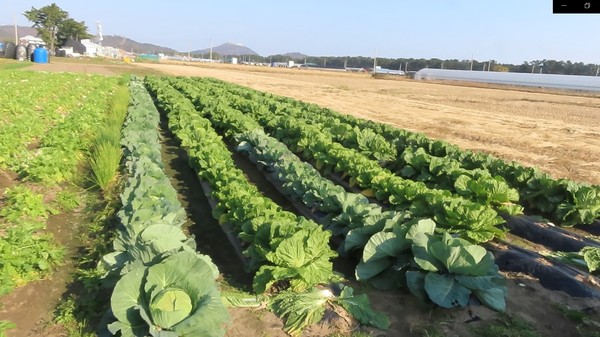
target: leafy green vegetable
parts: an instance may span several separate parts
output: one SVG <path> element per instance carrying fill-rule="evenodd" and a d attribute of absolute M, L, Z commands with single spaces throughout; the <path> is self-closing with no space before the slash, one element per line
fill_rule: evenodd
<path fill-rule="evenodd" d="M 595 219 L 600 217 L 600 189 L 595 189 L 590 186 L 581 186 L 572 192 L 573 202 L 565 201 L 558 205 L 556 211 L 556 215 L 558 218 L 563 220 L 561 224 L 565 226 L 571 226 L 577 224 L 585 224 L 593 222 Z"/>
<path fill-rule="evenodd" d="M 387 330 L 390 324 L 389 318 L 385 315 L 379 312 L 374 311 L 371 306 L 368 298 L 366 294 L 354 295 L 354 290 L 350 287 L 344 287 L 336 300 L 336 303 L 341 305 L 347 311 L 356 319 L 363 324 L 380 329 Z"/>
<path fill-rule="evenodd" d="M 321 321 L 327 309 L 333 306 L 340 306 L 361 323 L 366 325 L 375 327 L 379 329 L 389 329 L 389 318 L 385 315 L 372 309 L 366 294 L 356 295 L 351 287 L 342 286 L 341 292 L 339 296 L 335 296 L 331 290 L 327 288 L 315 288 L 305 293 L 284 292 L 276 296 L 269 304 L 269 309 L 285 319 L 284 330 L 292 336 L 299 336 L 306 327 Z"/>
<path fill-rule="evenodd" d="M 594 272 L 598 270 L 600 270 L 600 248 L 596 247 L 592 247 L 588 246 L 589 247 L 585 247 L 579 252 L 584 255 L 583 256 L 585 261 L 586 261 L 588 268 L 590 272 Z"/>
<path fill-rule="evenodd" d="M 323 318 L 328 301 L 335 297 L 329 289 L 315 289 L 309 292 L 299 293 L 290 291 L 281 293 L 272 300 L 269 304 L 269 309 L 279 316 L 285 318 L 284 331 L 292 336 L 300 336 L 302 330 L 310 325 L 318 323 Z"/>
<path fill-rule="evenodd" d="M 292 290 L 302 291 L 313 285 L 321 283 L 327 283 L 331 278 L 332 263 L 328 260 L 338 255 L 334 252 L 330 251 L 328 246 L 330 234 L 319 230 L 308 231 L 304 229 L 289 237 L 280 242 L 275 250 L 266 254 L 267 260 L 275 265 L 273 266 L 262 266 L 257 273 L 253 286 L 256 293 L 262 293 L 269 289 L 274 282 L 288 279 L 292 279 Z"/>
<path fill-rule="evenodd" d="M 52 267 L 62 263 L 64 256 L 64 249 L 57 244 L 51 234 L 43 234 L 39 231 L 45 228 L 45 224 L 41 223 L 21 221 L 18 225 L 0 224 L 0 230 L 4 232 L 0 237 L 0 281 L 0 294 L 6 294 L 16 287 L 31 281 L 39 279 L 47 275 L 51 272 Z"/>
<path fill-rule="evenodd" d="M 507 289 L 491 254 L 481 247 L 459 238 L 452 238 L 448 233 L 444 233 L 442 238 L 425 233 L 418 233 L 414 235 L 412 251 L 415 257 L 415 261 L 424 271 L 421 276 L 411 275 L 409 279 L 409 289 L 417 296 L 423 296 L 420 286 L 422 281 L 426 293 L 433 302 L 443 307 L 466 306 L 471 293 L 493 310 L 504 311 Z"/>
<path fill-rule="evenodd" d="M 111 300 L 111 308 L 116 321 L 109 325 L 109 331 L 114 334 L 120 332 L 122 336 L 129 336 L 144 337 L 148 335 L 155 337 L 163 336 L 168 330 L 174 336 L 223 336 L 225 332 L 224 326 L 229 319 L 228 314 L 220 298 L 214 279 L 212 268 L 201 258 L 190 252 L 180 252 L 166 258 L 161 262 L 150 267 L 136 267 L 121 278 L 116 285 Z"/>
<path fill-rule="evenodd" d="M 595 271 L 600 270 L 600 248 L 591 246 L 586 246 L 578 252 L 542 252 L 542 254 L 550 258 L 558 260 L 562 262 L 570 264 L 580 268 L 587 269 L 590 273 L 594 273 Z"/>
<path fill-rule="evenodd" d="M 50 214 L 56 214 L 59 212 L 53 208 L 48 206 L 44 203 L 42 194 L 34 192 L 26 186 L 18 185 L 7 189 L 5 193 L 5 204 L 1 210 L 0 208 L 0 217 L 4 217 L 8 221 L 12 222 L 25 221 L 31 221 L 47 219 Z"/>

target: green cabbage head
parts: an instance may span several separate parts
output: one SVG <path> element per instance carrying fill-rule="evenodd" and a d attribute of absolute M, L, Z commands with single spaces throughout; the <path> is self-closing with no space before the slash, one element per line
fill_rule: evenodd
<path fill-rule="evenodd" d="M 133 269 L 117 282 L 111 298 L 111 309 L 116 321 L 108 325 L 108 330 L 115 336 L 119 331 L 122 337 L 190 337 L 194 336 L 221 337 L 225 335 L 225 326 L 229 319 L 229 315 L 222 302 L 216 284 L 211 262 L 196 253 L 188 251 L 181 251 L 166 258 L 161 262 L 149 267 L 140 266 Z"/>

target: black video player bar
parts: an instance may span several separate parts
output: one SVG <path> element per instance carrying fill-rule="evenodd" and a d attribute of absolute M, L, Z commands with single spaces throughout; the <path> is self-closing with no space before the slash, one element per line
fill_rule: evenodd
<path fill-rule="evenodd" d="M 600 1 L 596 0 L 589 0 L 585 1 L 577 0 L 553 0 L 553 14 L 600 14 Z"/>

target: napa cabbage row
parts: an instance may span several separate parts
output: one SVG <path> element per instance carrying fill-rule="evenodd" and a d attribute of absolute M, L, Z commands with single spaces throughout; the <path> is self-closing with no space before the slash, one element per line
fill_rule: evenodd
<path fill-rule="evenodd" d="M 361 129 L 342 122 L 336 118 L 305 111 L 302 107 L 279 105 L 276 111 L 267 111 L 261 104 L 269 98 L 260 100 L 260 94 L 256 97 L 248 99 L 252 102 L 244 100 L 231 100 L 231 106 L 248 111 L 274 113 L 278 115 L 294 117 L 297 121 L 317 126 L 325 133 L 331 135 L 333 140 L 348 148 L 354 149 L 371 159 L 377 160 L 381 166 L 387 168 L 404 178 L 424 182 L 429 188 L 448 190 L 456 194 L 480 204 L 489 205 L 498 210 L 512 215 L 522 213 L 522 207 L 516 204 L 519 198 L 518 192 L 508 186 L 503 178 L 498 176 L 493 177 L 490 173 L 484 170 L 466 170 L 460 167 L 458 162 L 449 158 L 431 156 L 425 153 L 423 149 L 414 150 L 410 148 L 405 149 L 400 156 L 398 162 L 392 162 L 396 157 L 396 148 L 382 137 L 369 129 Z"/>
<path fill-rule="evenodd" d="M 331 115 L 318 113 L 316 106 L 297 101 L 283 102 L 274 105 L 268 94 L 262 94 L 251 89 L 230 86 L 224 82 L 219 82 L 209 79 L 200 78 L 186 80 L 190 83 L 213 87 L 233 93 L 229 100 L 230 106 L 247 113 L 274 113 L 279 115 L 290 116 L 303 123 L 318 125 L 322 131 L 331 135 L 333 140 L 340 143 L 345 147 L 357 150 L 371 159 L 377 160 L 382 166 L 394 171 L 404 177 L 425 182 L 428 187 L 449 190 L 461 196 L 479 203 L 490 205 L 497 209 L 512 214 L 522 213 L 522 208 L 514 203 L 519 199 L 518 192 L 507 185 L 503 178 L 498 176 L 492 177 L 486 170 L 467 170 L 460 168 L 458 162 L 449 158 L 428 156 L 421 148 L 415 152 L 412 148 L 406 148 L 401 154 L 398 163 L 391 162 L 397 158 L 396 147 L 385 139 L 368 128 L 361 129 L 357 126 L 353 126 Z"/>
<path fill-rule="evenodd" d="M 222 302 L 215 280 L 220 273 L 209 257 L 197 253 L 194 239 L 186 235 L 180 228 L 185 221 L 185 213 L 177 198 L 177 194 L 163 170 L 158 132 L 159 116 L 151 98 L 140 82 L 134 81 L 130 84 L 131 98 L 122 134 L 122 144 L 125 150 L 125 170 L 128 178 L 121 196 L 123 207 L 117 214 L 120 222 L 113 244 L 115 251 L 103 257 L 98 269 L 106 272 L 105 277 L 106 282 L 115 284 L 111 299 L 111 307 L 99 331 L 100 336 L 118 335 L 123 337 L 196 336 L 222 337 L 225 333 L 224 325 L 230 319 Z"/>
<path fill-rule="evenodd" d="M 400 129 L 387 124 L 357 118 L 335 112 L 329 109 L 291 99 L 257 91 L 216 80 L 210 79 L 212 83 L 217 84 L 244 97 L 257 100 L 259 95 L 271 101 L 265 104 L 272 110 L 287 106 L 295 107 L 306 112 L 310 118 L 325 118 L 329 116 L 349 125 L 364 130 L 372 130 L 375 134 L 383 136 L 388 142 L 394 144 L 400 156 L 397 161 L 398 169 L 402 169 L 408 163 L 412 168 L 423 165 L 419 162 L 426 158 L 433 163 L 429 173 L 439 174 L 439 165 L 448 165 L 464 170 L 479 172 L 479 170 L 487 171 L 494 177 L 500 177 L 506 181 L 511 188 L 518 191 L 521 205 L 550 217 L 564 226 L 571 226 L 575 224 L 589 224 L 600 217 L 600 186 L 593 186 L 583 183 L 578 183 L 565 179 L 554 179 L 537 168 L 527 167 L 514 162 L 508 162 L 485 153 L 462 150 L 457 146 L 440 140 L 433 140 L 422 134 Z M 493 181 L 489 181 L 494 189 L 502 191 L 502 195 L 514 197 L 510 192 Z M 409 168 L 403 173 L 408 176 L 415 176 Z M 426 171 L 424 176 L 418 173 L 420 179 L 430 179 Z M 401 156 L 406 153 L 405 159 Z M 478 185 L 473 188 L 479 189 Z"/>
<path fill-rule="evenodd" d="M 261 129 L 237 135 L 238 139 L 242 141 L 238 147 L 242 151 L 248 151 L 253 160 L 261 163 L 272 170 L 272 175 L 281 182 L 288 194 L 304 202 L 306 206 L 327 214 L 328 229 L 345 237 L 343 249 L 346 253 L 357 250 L 361 253 L 361 260 L 356 269 L 356 278 L 361 281 L 368 281 L 378 288 L 389 289 L 405 286 L 414 294 L 424 300 L 429 299 L 442 307 L 466 306 L 471 294 L 493 309 L 503 311 L 505 307 L 506 287 L 492 256 L 483 248 L 460 239 L 453 239 L 447 233 L 434 235 L 435 225 L 433 221 L 408 221 L 410 214 L 405 212 L 383 211 L 378 205 L 370 204 L 364 196 L 347 192 L 325 179 L 309 164 L 304 163 L 280 142 L 268 136 Z M 454 253 L 462 254 L 460 263 L 456 257 L 450 257 Z M 439 249 L 434 254 L 431 250 Z"/>
<path fill-rule="evenodd" d="M 318 169 L 326 173 L 334 171 L 342 172 L 352 177 L 351 182 L 368 189 L 367 193 L 371 193 L 379 199 L 388 201 L 398 209 L 408 209 L 417 217 L 435 217 L 436 221 L 451 232 L 460 233 L 466 238 L 478 242 L 485 242 L 505 233 L 495 226 L 504 222 L 493 209 L 452 195 L 449 191 L 435 190 L 427 188 L 423 183 L 410 181 L 397 176 L 388 170 L 381 168 L 378 163 L 367 158 L 355 150 L 345 148 L 340 144 L 332 141 L 331 136 L 324 134 L 317 126 L 304 124 L 291 117 L 264 113 L 252 113 L 253 118 L 258 119 L 259 123 L 276 138 L 284 143 L 303 158 L 314 162 Z M 227 95 L 223 89 L 218 95 L 222 101 L 218 104 L 224 105 L 233 99 L 234 95 Z"/>
<path fill-rule="evenodd" d="M 556 179 L 536 168 L 524 166 L 515 162 L 508 162 L 485 153 L 462 150 L 456 146 L 438 140 L 434 141 L 420 134 L 415 134 L 383 124 L 355 119 L 353 117 L 345 116 L 349 120 L 354 120 L 359 124 L 367 126 L 390 140 L 393 139 L 398 141 L 398 146 L 405 148 L 421 149 L 430 156 L 450 158 L 462 168 L 469 170 L 485 170 L 496 176 L 502 177 L 510 186 L 518 191 L 520 203 L 525 207 L 549 217 L 564 226 L 571 226 L 577 224 L 589 224 L 600 217 L 600 186 L 593 186 L 583 183 L 579 183 L 566 179 Z"/>
<path fill-rule="evenodd" d="M 458 239 L 453 239 L 445 234 L 434 236 L 435 223 L 431 220 L 417 221 L 408 221 L 410 214 L 406 212 L 383 211 L 380 206 L 371 203 L 362 195 L 348 192 L 321 176 L 315 168 L 303 162 L 282 143 L 269 136 L 248 116 L 221 103 L 216 97 L 184 84 L 171 82 L 210 114 L 210 120 L 221 130 L 226 130 L 239 141 L 238 151 L 248 152 L 252 161 L 264 165 L 273 177 L 282 183 L 283 190 L 289 196 L 304 203 L 308 207 L 327 216 L 323 220 L 334 233 L 343 235 L 346 240 L 340 250 L 351 251 L 357 250 L 363 255 L 355 273 L 358 280 L 369 281 L 377 287 L 389 289 L 408 285 L 409 290 L 424 300 L 429 299 L 442 307 L 466 306 L 471 294 L 493 309 L 502 311 L 505 307 L 506 288 L 491 255 L 483 248 Z M 461 262 L 447 255 L 451 252 L 461 254 Z M 430 244 L 438 249 L 434 256 L 428 253 Z"/>
<path fill-rule="evenodd" d="M 3 84 L 0 89 L 0 153 L 0 168 L 7 168 L 16 171 L 28 168 L 24 164 L 36 154 L 28 150 L 28 146 L 47 133 L 51 127 L 65 120 L 69 114 L 83 106 L 82 97 L 96 95 L 97 81 L 106 81 L 107 79 L 98 75 L 87 75 L 63 73 L 59 74 L 17 71 L 2 71 L 0 75 L 0 80 Z M 53 163 L 44 163 L 50 165 Z"/>
<path fill-rule="evenodd" d="M 363 324 L 386 330 L 389 326 L 389 320 L 387 316 L 372 310 L 368 298 L 365 294 L 356 295 L 351 287 L 336 283 L 328 285 L 321 284 L 305 289 L 294 287 L 292 282 L 292 287 L 284 291 L 278 293 L 273 297 L 268 299 L 268 308 L 279 316 L 285 319 L 284 330 L 292 336 L 300 335 L 305 327 L 323 320 L 325 315 L 325 309 L 333 307 L 336 312 L 343 310 Z M 305 246 L 312 251 L 305 251 L 304 247 L 298 246 L 292 251 L 287 250 L 287 242 L 283 241 L 277 248 L 276 253 L 286 253 L 286 259 L 295 258 L 295 264 L 305 256 L 314 254 L 310 244 Z M 222 114 L 227 120 L 227 116 L 232 117 L 229 121 L 229 125 L 234 129 L 244 128 L 255 129 L 260 129 L 256 122 L 243 116 L 227 114 Z M 210 104 L 205 106 L 199 102 L 198 97 L 193 98 L 201 107 L 200 113 L 204 114 L 208 111 L 217 112 L 213 109 L 227 108 L 226 104 L 216 108 Z M 171 83 L 178 82 L 171 79 Z M 211 99 L 209 103 L 216 101 Z M 235 111 L 228 110 L 234 114 Z"/>
<path fill-rule="evenodd" d="M 322 216 L 321 221 L 335 235 L 345 235 L 353 228 L 363 227 L 364 223 L 384 222 L 388 220 L 398 221 L 411 218 L 409 212 L 384 211 L 380 205 L 369 202 L 368 198 L 361 194 L 347 192 L 343 187 L 336 185 L 324 177 L 311 165 L 303 162 L 282 143 L 276 139 L 265 134 L 261 126 L 251 117 L 220 102 L 218 97 L 198 90 L 197 86 L 171 81 L 172 85 L 193 101 L 197 107 L 202 107 L 202 112 L 218 130 L 225 134 L 227 138 L 236 140 L 238 144 L 236 151 L 247 153 L 251 161 L 265 165 L 273 178 L 282 183 L 282 187 L 285 193 L 294 200 L 301 202 L 318 214 Z"/>
<path fill-rule="evenodd" d="M 245 245 L 245 254 L 249 259 L 247 270 L 255 274 L 252 287 L 259 294 L 270 290 L 274 285 L 281 286 L 288 284 L 290 289 L 297 291 L 303 291 L 319 284 L 326 284 L 339 277 L 333 273 L 331 259 L 338 255 L 328 247 L 331 233 L 324 230 L 314 222 L 285 211 L 270 199 L 263 196 L 257 188 L 247 180 L 243 172 L 236 167 L 226 146 L 219 135 L 213 129 L 210 122 L 199 114 L 191 102 L 165 81 L 156 78 L 148 77 L 146 83 L 150 91 L 156 98 L 158 106 L 167 114 L 171 131 L 179 138 L 190 159 L 190 165 L 196 170 L 200 180 L 208 183 L 212 190 L 211 197 L 218 202 L 213 212 L 213 217 L 223 223 L 231 224 L 235 233 Z"/>
<path fill-rule="evenodd" d="M 285 319 L 284 331 L 293 336 L 300 335 L 305 327 L 323 320 L 325 315 L 325 309 L 333 307 L 336 312 L 343 310 L 363 324 L 376 327 L 380 329 L 387 329 L 389 325 L 389 320 L 387 316 L 372 309 L 367 296 L 363 294 L 355 294 L 352 288 L 339 283 L 334 283 L 327 285 L 320 285 L 298 292 L 299 289 L 290 289 L 277 293 L 273 298 L 267 298 L 269 309 L 279 316 Z M 255 121 L 237 111 L 231 109 L 225 104 L 220 104 L 217 96 L 208 97 L 194 94 L 189 94 L 200 108 L 200 113 L 207 117 L 210 117 L 213 124 L 230 134 L 236 133 L 240 130 L 254 130 L 258 131 L 262 129 Z M 181 86 L 179 80 L 169 79 L 172 85 L 185 91 L 185 85 Z M 302 255 L 307 253 L 297 249 L 294 254 Z M 188 90 L 194 89 L 187 86 Z M 205 115 L 210 112 L 210 116 Z"/>

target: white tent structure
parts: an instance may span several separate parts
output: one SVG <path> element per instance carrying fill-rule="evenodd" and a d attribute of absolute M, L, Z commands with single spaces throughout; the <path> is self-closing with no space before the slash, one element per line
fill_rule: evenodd
<path fill-rule="evenodd" d="M 443 80 L 490 83 L 507 85 L 536 87 L 586 91 L 600 91 L 600 77 L 590 76 L 564 75 L 529 73 L 496 72 L 482 71 L 454 70 L 425 68 L 416 72 L 414 76 L 414 80 Z"/>
<path fill-rule="evenodd" d="M 41 46 L 46 45 L 46 44 L 41 38 L 32 36 L 30 35 L 29 35 L 19 38 L 19 43 L 23 45 L 34 44 Z"/>

